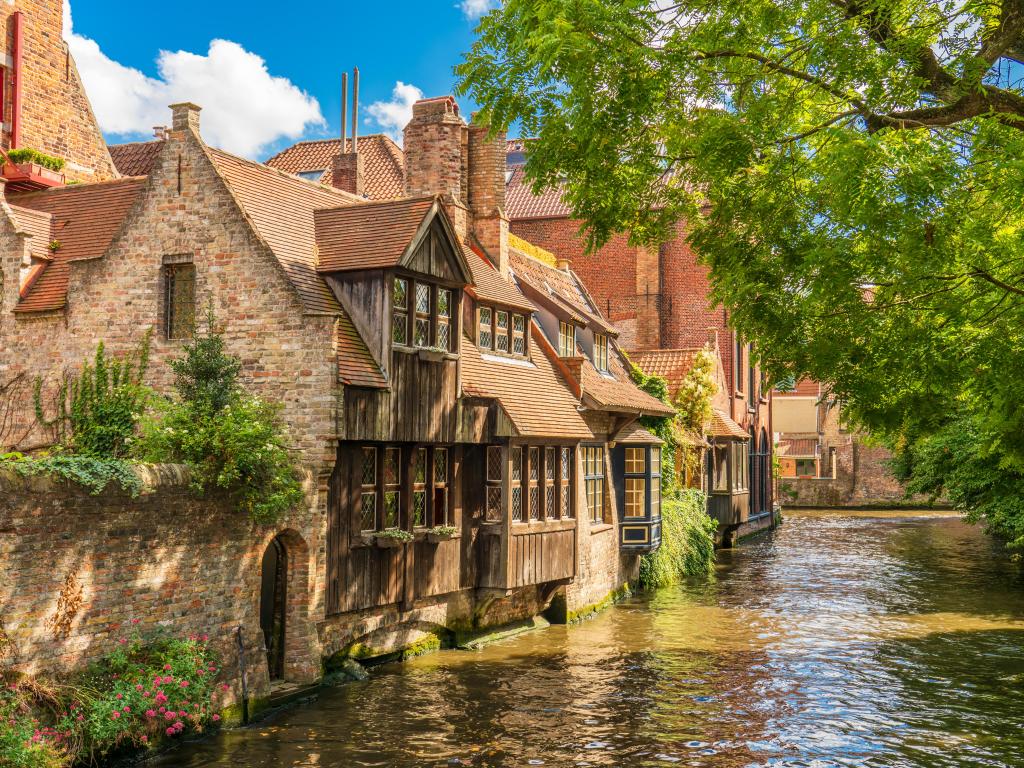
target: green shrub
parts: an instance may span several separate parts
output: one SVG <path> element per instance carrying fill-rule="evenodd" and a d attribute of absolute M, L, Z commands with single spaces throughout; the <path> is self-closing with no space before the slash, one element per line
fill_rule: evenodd
<path fill-rule="evenodd" d="M 206 333 L 185 346 L 183 357 L 172 362 L 178 399 L 159 403 L 154 418 L 145 419 L 136 455 L 145 461 L 186 463 L 190 468 L 193 488 L 200 493 L 224 492 L 257 523 L 272 522 L 301 503 L 304 496 L 299 476 L 287 450 L 280 414 L 281 406 L 244 393 L 237 382 L 240 366 L 236 359 L 224 353 L 224 343 L 210 316 Z"/>
<path fill-rule="evenodd" d="M 21 148 L 8 151 L 7 156 L 10 161 L 15 164 L 33 163 L 51 170 L 59 172 L 63 170 L 65 166 L 65 160 L 57 157 L 51 156 L 34 149 L 28 148 Z"/>
<path fill-rule="evenodd" d="M 142 483 L 129 462 L 122 459 L 110 458 L 100 458 L 70 454 L 56 454 L 39 458 L 27 457 L 17 453 L 0 455 L 0 468 L 8 468 L 23 476 L 50 475 L 74 482 L 86 488 L 94 495 L 98 495 L 112 482 L 116 483 L 124 490 L 136 496 L 141 492 Z"/>
<path fill-rule="evenodd" d="M 123 458 L 129 454 L 130 446 L 149 396 L 149 391 L 142 383 L 148 364 L 151 332 L 147 331 L 138 348 L 120 359 L 108 360 L 103 343 L 99 343 L 92 364 L 85 362 L 79 375 L 66 380 L 58 390 L 55 417 L 47 419 L 42 401 L 42 379 L 35 380 L 34 399 L 36 418 L 45 427 L 54 429 L 57 441 L 70 453 L 100 458 Z"/>
<path fill-rule="evenodd" d="M 658 550 L 641 558 L 638 585 L 644 589 L 654 589 L 676 584 L 685 577 L 707 576 L 712 573 L 715 561 L 714 540 L 717 523 L 706 513 L 706 497 L 702 492 L 692 489 L 681 491 L 679 499 L 664 500 L 662 507 L 662 523 L 661 544 Z"/>
<path fill-rule="evenodd" d="M 174 638 L 162 633 L 146 636 L 136 633 L 121 639 L 109 654 L 80 674 L 53 683 L 9 674 L 0 684 L 0 765 L 15 768 L 54 768 L 82 764 L 92 764 L 115 752 L 154 746 L 160 742 L 189 733 L 199 733 L 219 718 L 211 703 L 217 691 L 218 664 L 206 637 Z"/>

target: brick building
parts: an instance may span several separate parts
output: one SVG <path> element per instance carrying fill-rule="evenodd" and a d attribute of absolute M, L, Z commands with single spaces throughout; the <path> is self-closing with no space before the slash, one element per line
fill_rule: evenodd
<path fill-rule="evenodd" d="M 40 378 L 45 403 L 101 342 L 115 355 L 135 348 L 146 329 L 154 330 L 146 383 L 164 393 L 172 386 L 168 363 L 191 337 L 197 312 L 210 305 L 222 325 L 227 350 L 241 360 L 245 388 L 283 404 L 283 422 L 306 479 L 307 503 L 276 524 L 255 525 L 217 503 L 189 500 L 180 475 L 156 476 L 139 501 L 116 494 L 86 501 L 77 490 L 1 476 L 0 525 L 7 578 L 0 582 L 0 609 L 24 670 L 39 671 L 94 658 L 131 618 L 181 631 L 209 632 L 236 671 L 242 642 L 250 690 L 265 696 L 273 678 L 304 683 L 320 676 L 324 659 L 357 652 L 373 656 L 550 612 L 564 620 L 616 595 L 636 576 L 639 555 L 660 543 L 660 441 L 637 426 L 638 417 L 673 413 L 630 383 L 615 331 L 574 273 L 538 259 L 532 245 L 510 240 L 505 212 L 504 144 L 462 119 L 454 98 L 420 100 L 406 132 L 401 196 L 374 202 L 364 195 L 375 183 L 358 146 L 331 159 L 334 187 L 224 153 L 202 141 L 199 106 L 178 103 L 161 138 L 114 152 L 136 175 L 65 186 L 8 186 L 0 200 L 0 367 L 1 449 L 46 447 L 55 437 L 34 419 L 31 383 Z M 85 596 L 65 638 L 52 637 L 44 623 L 67 580 L 74 578 Z M 91 524 L 65 519 L 77 507 Z M 45 550 L 43 541 L 59 531 L 61 540 Z"/>

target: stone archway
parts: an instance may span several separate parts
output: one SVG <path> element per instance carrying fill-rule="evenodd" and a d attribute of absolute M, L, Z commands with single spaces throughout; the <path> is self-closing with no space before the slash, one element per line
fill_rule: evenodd
<path fill-rule="evenodd" d="M 301 535 L 293 529 L 285 529 L 269 539 L 262 554 L 259 611 L 260 624 L 265 644 L 267 669 L 271 681 L 280 680 L 298 683 L 311 682 L 317 678 L 320 668 L 314 629 L 310 620 L 310 554 L 308 545 Z"/>

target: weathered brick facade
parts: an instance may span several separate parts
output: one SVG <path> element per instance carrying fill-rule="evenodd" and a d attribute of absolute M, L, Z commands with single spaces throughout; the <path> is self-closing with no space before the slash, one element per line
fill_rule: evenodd
<path fill-rule="evenodd" d="M 83 181 L 100 181 L 117 175 L 74 62 L 63 40 L 63 0 L 14 0 L 0 5 L 0 28 L 4 33 L 5 79 L 2 88 L 4 112 L 4 125 L 1 142 L 4 149 L 12 149 L 12 121 L 16 121 L 19 133 L 18 148 L 32 148 L 66 160 L 65 173 L 68 179 Z M 15 52 L 15 15 L 21 13 L 21 104 L 14 113 L 14 83 L 18 62 L 12 59 Z"/>

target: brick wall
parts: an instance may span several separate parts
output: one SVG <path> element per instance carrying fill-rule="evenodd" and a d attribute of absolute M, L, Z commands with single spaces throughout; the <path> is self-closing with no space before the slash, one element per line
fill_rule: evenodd
<path fill-rule="evenodd" d="M 163 629 L 177 635 L 206 634 L 221 655 L 223 674 L 238 692 L 240 680 L 236 630 L 241 625 L 246 654 L 247 682 L 254 696 L 267 695 L 268 679 L 259 620 L 261 555 L 277 531 L 253 525 L 244 515 L 217 501 L 195 499 L 189 491 L 185 469 L 166 466 L 141 470 L 145 491 L 136 499 L 114 487 L 96 496 L 75 485 L 45 478 L 25 479 L 8 472 L 0 473 L 0 531 L 0 559 L 4 564 L 0 587 L 0 614 L 15 647 L 15 667 L 32 674 L 76 668 L 112 650 L 138 619 L 141 631 Z M 286 546 L 294 566 L 289 581 L 287 672 L 292 679 L 313 679 L 319 675 L 320 661 L 308 612 L 309 552 L 301 544 L 316 534 L 300 521 L 284 522 Z M 62 594 L 68 598 L 80 593 L 80 604 L 65 612 L 57 604 Z M 67 634 L 54 631 L 54 619 L 63 616 L 67 621 Z"/>
<path fill-rule="evenodd" d="M 20 147 L 33 148 L 67 160 L 65 171 L 67 178 L 83 181 L 95 181 L 116 177 L 116 172 L 73 60 L 62 38 L 63 16 L 63 0 L 16 0 L 0 5 L 0 27 L 3 31 L 5 44 L 4 52 L 9 58 L 12 52 L 14 29 L 12 14 L 22 11 L 23 36 L 22 53 L 22 101 L 20 111 Z M 11 69 L 3 89 L 5 127 L 1 140 L 4 148 L 10 148 Z"/>

